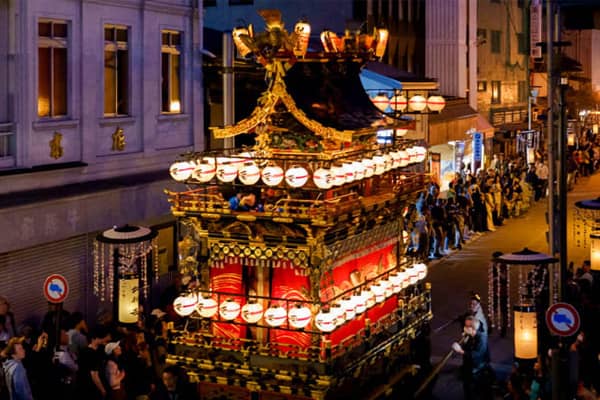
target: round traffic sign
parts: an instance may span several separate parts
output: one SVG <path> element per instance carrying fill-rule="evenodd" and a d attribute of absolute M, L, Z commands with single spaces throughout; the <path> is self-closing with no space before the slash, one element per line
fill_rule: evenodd
<path fill-rule="evenodd" d="M 43 288 L 45 296 L 49 302 L 54 303 L 62 303 L 66 298 L 68 294 L 68 286 L 67 281 L 62 275 L 56 274 L 52 274 L 46 278 Z"/>
<path fill-rule="evenodd" d="M 567 303 L 555 303 L 548 308 L 546 312 L 546 323 L 551 333 L 561 336 L 571 336 L 579 330 L 580 324 L 580 318 L 576 309 L 571 305 Z"/>

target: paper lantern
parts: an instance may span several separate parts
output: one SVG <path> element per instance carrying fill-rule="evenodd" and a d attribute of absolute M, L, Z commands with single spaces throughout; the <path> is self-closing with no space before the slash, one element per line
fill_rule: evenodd
<path fill-rule="evenodd" d="M 334 165 L 331 167 L 331 171 L 333 178 L 333 186 L 340 186 L 344 184 L 346 178 L 345 171 L 342 165 Z"/>
<path fill-rule="evenodd" d="M 260 170 L 254 161 L 245 161 L 238 172 L 238 176 L 241 182 L 246 185 L 253 185 L 258 182 L 261 176 Z"/>
<path fill-rule="evenodd" d="M 415 162 L 423 162 L 425 159 L 427 154 L 427 150 L 425 147 L 421 146 L 414 146 L 413 149 L 415 153 Z"/>
<path fill-rule="evenodd" d="M 127 324 L 132 324 L 137 322 L 139 317 L 139 279 L 135 278 L 136 279 L 120 279 L 119 283 L 118 321 Z"/>
<path fill-rule="evenodd" d="M 390 281 L 386 279 L 381 279 L 379 282 L 380 285 L 384 288 L 384 292 L 385 298 L 389 298 L 393 293 L 393 289 L 392 285 Z"/>
<path fill-rule="evenodd" d="M 397 294 L 401 291 L 402 287 L 402 283 L 403 279 L 402 275 L 398 272 L 390 273 L 389 280 L 392 288 L 392 292 Z"/>
<path fill-rule="evenodd" d="M 306 54 L 308 47 L 311 30 L 311 27 L 309 23 L 305 21 L 300 21 L 295 24 L 294 28 L 294 32 L 296 36 L 296 42 L 293 48 L 293 54 L 299 57 L 302 57 Z"/>
<path fill-rule="evenodd" d="M 218 180 L 225 183 L 234 181 L 236 179 L 238 172 L 237 166 L 228 159 L 226 158 L 221 158 L 217 160 L 216 172 L 216 176 Z"/>
<path fill-rule="evenodd" d="M 418 273 L 417 268 L 413 265 L 405 269 L 405 271 L 408 275 L 408 283 L 411 285 L 413 285 L 417 283 L 418 281 Z"/>
<path fill-rule="evenodd" d="M 367 309 L 373 307 L 375 304 L 375 297 L 373 292 L 372 292 L 370 288 L 365 288 L 365 289 L 361 291 L 361 295 L 366 299 L 366 305 Z"/>
<path fill-rule="evenodd" d="M 272 327 L 278 327 L 284 324 L 286 320 L 287 316 L 286 310 L 282 307 L 277 305 L 273 305 L 266 310 L 264 314 L 264 319 L 267 324 Z"/>
<path fill-rule="evenodd" d="M 427 100 L 427 107 L 430 111 L 434 112 L 438 112 L 442 111 L 445 107 L 446 103 L 444 98 L 441 96 L 430 96 Z"/>
<path fill-rule="evenodd" d="M 255 301 L 251 301 L 243 305 L 241 312 L 241 316 L 244 321 L 251 324 L 256 323 L 262 318 L 263 314 L 263 307 L 261 303 Z"/>
<path fill-rule="evenodd" d="M 211 297 L 205 297 L 200 295 L 198 299 L 198 303 L 196 308 L 201 317 L 206 318 L 211 318 L 217 313 L 218 309 L 218 305 L 216 301 Z"/>
<path fill-rule="evenodd" d="M 336 316 L 332 313 L 331 313 L 329 309 L 325 308 L 321 308 L 319 312 L 315 317 L 315 325 L 319 331 L 328 333 L 333 331 L 337 327 L 336 320 Z"/>
<path fill-rule="evenodd" d="M 202 161 L 196 165 L 192 173 L 192 177 L 199 182 L 204 183 L 208 182 L 214 177 L 216 173 L 216 169 L 215 165 L 204 161 Z"/>
<path fill-rule="evenodd" d="M 408 106 L 408 102 L 407 98 L 403 95 L 394 95 L 390 101 L 390 106 L 393 111 L 398 112 L 402 112 L 406 110 Z"/>
<path fill-rule="evenodd" d="M 344 312 L 345 316 L 346 321 L 353 320 L 356 315 L 356 311 L 354 302 L 351 297 L 344 297 L 341 301 L 340 303 Z"/>
<path fill-rule="evenodd" d="M 392 161 L 392 169 L 394 169 L 400 167 L 401 161 L 401 156 L 399 151 L 393 151 L 389 153 L 391 157 Z"/>
<path fill-rule="evenodd" d="M 402 289 L 403 289 L 407 288 L 410 284 L 411 277 L 409 273 L 406 269 L 403 269 L 403 270 L 399 272 L 399 274 L 402 279 Z"/>
<path fill-rule="evenodd" d="M 281 183 L 284 177 L 283 169 L 278 166 L 274 165 L 270 165 L 263 169 L 261 178 L 264 183 L 269 186 L 275 186 Z"/>
<path fill-rule="evenodd" d="M 385 112 L 388 108 L 390 104 L 390 101 L 388 97 L 385 93 L 379 93 L 379 94 L 372 98 L 370 99 L 373 103 L 380 111 Z"/>
<path fill-rule="evenodd" d="M 514 308 L 514 339 L 515 357 L 521 359 L 536 359 L 538 355 L 537 342 L 537 315 L 535 309 L 532 305 L 516 305 Z"/>
<path fill-rule="evenodd" d="M 313 174 L 313 181 L 316 186 L 321 189 L 330 189 L 333 185 L 333 177 L 332 173 L 330 169 L 322 168 L 318 168 L 320 169 L 315 170 Z"/>
<path fill-rule="evenodd" d="M 363 293 L 361 292 L 362 293 L 355 294 L 351 296 L 355 306 L 355 311 L 357 315 L 359 315 L 365 312 L 367 308 L 366 300 L 367 302 L 367 300 Z"/>
<path fill-rule="evenodd" d="M 386 164 L 384 157 L 380 155 L 378 155 L 373 157 L 374 169 L 374 174 L 376 175 L 380 175 L 384 173 Z"/>
<path fill-rule="evenodd" d="M 413 147 L 409 147 L 411 148 L 407 148 L 406 151 L 408 154 L 409 160 L 409 164 L 415 163 L 417 160 L 417 150 Z"/>
<path fill-rule="evenodd" d="M 360 180 L 364 178 L 365 174 L 365 167 L 362 162 L 358 161 L 353 161 L 352 163 L 355 173 L 355 180 Z"/>
<path fill-rule="evenodd" d="M 384 301 L 385 299 L 385 289 L 380 283 L 376 283 L 371 285 L 370 289 L 373 294 L 375 298 L 375 303 L 380 303 Z"/>
<path fill-rule="evenodd" d="M 190 178 L 195 168 L 195 164 L 193 162 L 183 161 L 179 161 L 181 162 L 176 162 L 171 165 L 169 169 L 170 174 L 173 179 L 179 182 L 185 181 Z"/>
<path fill-rule="evenodd" d="M 180 316 L 185 317 L 191 315 L 195 310 L 198 303 L 198 296 L 194 293 L 190 293 L 179 296 L 175 299 L 173 303 L 173 307 L 175 312 Z"/>
<path fill-rule="evenodd" d="M 423 263 L 419 263 L 414 265 L 414 268 L 415 266 L 417 272 L 417 276 L 418 280 L 422 280 L 426 277 L 427 273 L 427 265 Z"/>
<path fill-rule="evenodd" d="M 382 156 L 384 160 L 384 171 L 386 172 L 391 170 L 393 166 L 393 161 L 391 155 L 388 153 L 387 153 Z"/>
<path fill-rule="evenodd" d="M 353 164 L 351 162 L 347 162 L 342 164 L 342 168 L 344 172 L 345 178 L 345 183 L 350 183 L 354 181 L 355 179 L 355 172 Z"/>
<path fill-rule="evenodd" d="M 345 315 L 345 311 L 340 303 L 335 303 L 330 305 L 330 313 L 334 314 L 335 322 L 336 326 L 340 326 L 344 324 L 346 321 Z"/>
<path fill-rule="evenodd" d="M 308 181 L 309 175 L 306 169 L 300 166 L 294 166 L 290 168 L 285 172 L 285 180 L 288 185 L 292 187 L 297 188 L 301 187 Z"/>
<path fill-rule="evenodd" d="M 226 320 L 234 320 L 240 314 L 241 308 L 240 304 L 232 299 L 228 299 L 220 304 L 219 309 L 219 313 L 221 317 Z"/>
<path fill-rule="evenodd" d="M 303 329 L 309 324 L 312 319 L 312 314 L 309 308 L 300 304 L 290 309 L 287 316 L 290 326 L 297 329 Z"/>
<path fill-rule="evenodd" d="M 400 159 L 400 167 L 404 167 L 410 164 L 410 156 L 406 150 L 401 150 L 399 151 Z"/>
<path fill-rule="evenodd" d="M 427 101 L 424 96 L 418 95 L 414 95 L 416 96 L 411 97 L 408 102 L 408 107 L 409 111 L 418 112 L 422 112 L 427 106 Z"/>
<path fill-rule="evenodd" d="M 600 271 L 600 231 L 595 231 L 590 234 L 590 254 L 591 270 Z"/>
<path fill-rule="evenodd" d="M 361 162 L 365 168 L 365 170 L 364 177 L 367 178 L 372 177 L 374 173 L 375 167 L 375 165 L 372 159 L 366 158 L 362 160 L 361 161 Z"/>

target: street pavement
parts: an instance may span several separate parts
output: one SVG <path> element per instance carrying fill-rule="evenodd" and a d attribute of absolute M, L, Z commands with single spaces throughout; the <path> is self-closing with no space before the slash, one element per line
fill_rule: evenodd
<path fill-rule="evenodd" d="M 547 229 L 546 220 L 547 200 L 544 199 L 536 203 L 522 216 L 505 220 L 505 224 L 493 232 L 488 232 L 473 235 L 464 246 L 462 250 L 455 250 L 443 258 L 429 263 L 429 274 L 427 279 L 432 285 L 432 304 L 434 316 L 431 325 L 431 361 L 435 367 L 451 349 L 452 343 L 460 338 L 462 327 L 456 318 L 465 313 L 472 290 L 481 295 L 484 309 L 487 315 L 488 293 L 488 268 L 494 252 L 511 253 L 525 248 L 544 253 L 549 252 L 546 236 Z M 580 266 L 584 259 L 589 259 L 589 248 L 576 245 L 576 237 L 573 228 L 574 202 L 586 199 L 594 199 L 600 196 L 600 172 L 592 176 L 580 178 L 578 185 L 567 195 L 567 226 L 568 260 L 573 262 L 576 267 Z M 514 350 L 512 329 L 509 329 L 505 337 L 501 337 L 498 330 L 492 330 L 489 336 L 489 344 L 491 356 L 491 364 L 496 374 L 498 385 L 495 391 L 498 398 L 502 398 L 506 380 L 512 368 Z M 449 400 L 463 399 L 462 385 L 458 375 L 462 360 L 460 355 L 453 354 L 433 382 L 432 399 Z M 517 297 L 518 270 L 514 268 L 511 272 L 511 305 Z"/>

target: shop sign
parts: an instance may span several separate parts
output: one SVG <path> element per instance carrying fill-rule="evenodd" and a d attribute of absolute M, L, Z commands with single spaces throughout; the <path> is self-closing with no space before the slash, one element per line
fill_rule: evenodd
<path fill-rule="evenodd" d="M 532 0 L 530 8 L 530 57 L 535 58 L 542 58 L 542 50 L 538 43 L 542 42 L 542 7 L 541 0 Z"/>
<path fill-rule="evenodd" d="M 457 141 L 455 142 L 454 153 L 455 158 L 454 165 L 454 170 L 459 172 L 462 168 L 465 146 L 465 145 L 464 141 Z"/>
<path fill-rule="evenodd" d="M 477 171 L 477 169 L 481 167 L 482 163 L 483 151 L 483 134 L 480 132 L 475 132 L 472 137 L 472 141 L 473 167 L 473 171 Z"/>

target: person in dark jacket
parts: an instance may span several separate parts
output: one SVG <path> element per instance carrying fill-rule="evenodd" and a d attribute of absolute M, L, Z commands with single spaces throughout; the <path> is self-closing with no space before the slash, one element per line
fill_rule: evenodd
<path fill-rule="evenodd" d="M 164 369 L 161 375 L 161 384 L 150 394 L 150 400 L 199 400 L 199 396 L 195 386 L 188 381 L 183 370 L 177 366 L 169 366 Z"/>

